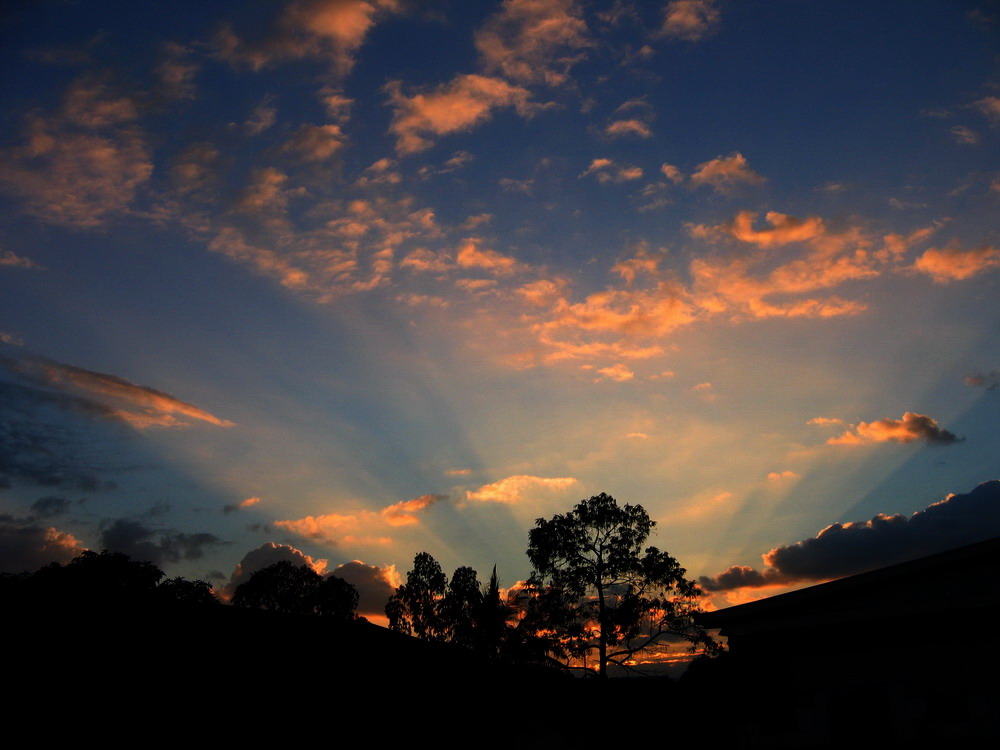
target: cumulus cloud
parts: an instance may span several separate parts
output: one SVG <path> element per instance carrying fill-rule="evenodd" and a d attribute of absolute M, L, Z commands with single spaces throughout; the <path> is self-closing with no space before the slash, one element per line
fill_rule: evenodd
<path fill-rule="evenodd" d="M 466 492 L 467 500 L 479 502 L 495 502 L 513 504 L 541 492 L 555 492 L 563 490 L 575 484 L 577 479 L 569 477 L 542 477 L 527 475 L 514 475 Z"/>
<path fill-rule="evenodd" d="M 222 543 L 218 537 L 209 533 L 188 533 L 167 529 L 155 529 L 133 519 L 120 518 L 102 522 L 100 541 L 101 547 L 110 551 L 124 553 L 136 560 L 151 562 L 158 566 L 166 562 L 177 562 L 181 560 L 194 560 L 203 557 L 205 547 Z"/>
<path fill-rule="evenodd" d="M 228 583 L 220 593 L 224 599 L 229 600 L 239 584 L 247 580 L 255 572 L 278 562 L 287 561 L 296 566 L 306 566 L 322 576 L 326 571 L 328 563 L 327 559 L 315 559 L 294 547 L 290 545 L 268 542 L 248 552 L 235 567 Z"/>
<path fill-rule="evenodd" d="M 485 70 L 524 84 L 543 83 L 550 86 L 566 84 L 571 67 L 585 57 L 584 50 L 591 45 L 587 26 L 576 0 L 505 0 L 499 11 L 489 18 L 476 34 L 475 43 Z"/>
<path fill-rule="evenodd" d="M 720 17 L 720 12 L 715 6 L 715 0 L 672 0 L 666 4 L 664 12 L 664 21 L 659 33 L 665 37 L 694 42 L 702 39 L 714 33 L 718 25 Z"/>
<path fill-rule="evenodd" d="M 707 185 L 713 188 L 716 192 L 725 193 L 730 191 L 740 184 L 760 184 L 766 180 L 751 169 L 745 157 L 737 151 L 727 157 L 720 156 L 712 160 L 700 164 L 690 178 L 691 182 L 698 186 Z"/>
<path fill-rule="evenodd" d="M 399 81 L 390 82 L 385 88 L 394 111 L 390 132 L 397 137 L 396 150 L 401 155 L 413 154 L 430 148 L 434 142 L 431 137 L 469 131 L 492 118 L 495 109 L 513 107 L 520 116 L 530 117 L 537 107 L 531 103 L 529 90 L 510 84 L 503 79 L 471 74 L 461 75 L 431 91 L 406 96 Z"/>
<path fill-rule="evenodd" d="M 82 399 L 66 401 L 66 406 L 85 412 L 92 416 L 119 419 L 137 428 L 190 426 L 192 419 L 223 427 L 231 427 L 233 423 L 219 418 L 203 409 L 156 389 L 135 384 L 123 378 L 38 358 L 26 358 L 17 360 L 2 358 L 0 363 L 30 381 L 65 391 L 83 391 L 109 398 L 113 404 L 107 404 Z M 115 401 L 124 404 L 129 408 L 115 406 Z"/>
<path fill-rule="evenodd" d="M 928 416 L 907 411 L 900 420 L 887 418 L 871 422 L 858 422 L 840 436 L 831 438 L 826 443 L 833 445 L 853 445 L 871 442 L 891 442 L 907 443 L 922 439 L 932 445 L 947 445 L 963 440 L 954 434 L 938 425 L 937 421 Z"/>
<path fill-rule="evenodd" d="M 990 245 L 964 250 L 955 242 L 942 249 L 932 248 L 927 250 L 916 259 L 912 267 L 915 271 L 926 274 L 936 283 L 941 284 L 968 279 L 983 272 L 1000 266 L 1000 250 Z"/>
<path fill-rule="evenodd" d="M 105 80 L 83 77 L 71 85 L 58 112 L 50 115 L 35 113 L 25 118 L 22 145 L 0 150 L 0 189 L 20 198 L 26 211 L 46 221 L 78 228 L 97 227 L 111 217 L 129 210 L 139 188 L 149 180 L 153 170 L 152 159 L 144 137 L 136 124 L 138 109 L 132 97 L 116 92 Z"/>
<path fill-rule="evenodd" d="M 40 525 L 31 520 L 21 519 L 5 514 L 0 514 L 0 572 L 13 573 L 36 570 L 51 562 L 65 564 L 86 550 L 71 533 L 59 531 L 56 527 Z"/>
<path fill-rule="evenodd" d="M 402 582 L 401 577 L 393 564 L 383 567 L 366 564 L 358 559 L 340 565 L 329 573 L 346 581 L 354 586 L 358 590 L 359 598 L 357 611 L 361 615 L 383 617 L 386 603 Z"/>
<path fill-rule="evenodd" d="M 326 61 L 335 75 L 343 76 L 350 72 L 357 53 L 371 28 L 383 17 L 400 9 L 400 3 L 395 0 L 296 0 L 287 5 L 267 33 L 255 38 L 240 35 L 231 27 L 224 28 L 215 38 L 216 49 L 220 57 L 234 65 L 245 65 L 256 71 L 285 60 L 310 59 Z"/>
<path fill-rule="evenodd" d="M 910 516 L 880 514 L 865 522 L 835 523 L 822 530 L 816 537 L 773 549 L 761 556 L 766 567 L 762 572 L 743 566 L 735 566 L 714 577 L 702 577 L 699 582 L 706 590 L 715 591 L 747 586 L 754 587 L 783 583 L 839 578 L 929 555 L 1000 536 L 1000 481 L 993 480 L 980 484 L 967 494 L 953 494 Z"/>

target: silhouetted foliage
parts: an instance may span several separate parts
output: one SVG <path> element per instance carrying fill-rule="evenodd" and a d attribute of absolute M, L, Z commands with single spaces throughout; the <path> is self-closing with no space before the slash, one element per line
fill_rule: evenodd
<path fill-rule="evenodd" d="M 426 640 L 455 643 L 471 650 L 487 661 L 497 663 L 527 663 L 544 661 L 545 653 L 534 634 L 520 627 L 521 601 L 517 593 L 511 592 L 503 597 L 495 567 L 489 582 L 485 587 L 480 584 L 475 570 L 467 566 L 457 568 L 449 582 L 435 559 L 424 551 L 415 557 L 413 570 L 408 573 L 406 583 L 399 587 L 386 606 L 390 629 Z"/>
<path fill-rule="evenodd" d="M 408 572 L 406 583 L 397 588 L 396 592 L 390 599 L 385 609 L 390 629 L 425 640 L 438 641 L 448 640 L 448 633 L 440 609 L 440 602 L 444 597 L 447 586 L 447 578 L 437 561 L 429 553 L 421 552 L 415 556 L 413 569 Z"/>
<path fill-rule="evenodd" d="M 664 647 L 663 641 L 670 637 L 680 638 L 713 652 L 716 644 L 691 620 L 701 593 L 695 583 L 684 578 L 685 571 L 668 553 L 643 545 L 655 525 L 641 505 L 618 505 L 614 498 L 603 493 L 578 503 L 572 511 L 537 521 L 530 533 L 527 554 L 534 568 L 529 581 L 529 605 L 525 624 L 540 631 L 553 634 L 548 644 L 552 654 L 561 659 L 586 662 L 591 653 L 597 651 L 598 675 L 606 678 L 608 663 L 625 667 L 639 652 Z"/>
<path fill-rule="evenodd" d="M 354 619 L 359 594 L 354 586 L 339 578 L 331 576 L 325 579 L 307 566 L 296 566 L 288 561 L 280 561 L 253 573 L 249 579 L 237 587 L 232 598 L 232 604 L 237 607 L 253 608 L 298 615 L 322 615 L 344 620 Z"/>

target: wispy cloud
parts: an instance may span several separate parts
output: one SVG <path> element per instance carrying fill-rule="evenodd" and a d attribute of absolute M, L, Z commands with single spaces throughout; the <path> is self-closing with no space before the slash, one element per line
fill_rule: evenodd
<path fill-rule="evenodd" d="M 560 86 L 568 81 L 570 68 L 585 58 L 585 50 L 592 45 L 588 28 L 576 0 L 504 0 L 499 11 L 489 18 L 475 36 L 475 44 L 486 72 L 500 75 L 523 84 L 542 83 L 551 86 Z"/>

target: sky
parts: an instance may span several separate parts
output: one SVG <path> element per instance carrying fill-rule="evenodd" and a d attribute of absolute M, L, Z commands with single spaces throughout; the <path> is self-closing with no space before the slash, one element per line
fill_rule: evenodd
<path fill-rule="evenodd" d="M 527 535 L 533 524 L 602 491 L 645 508 L 658 525 L 650 543 L 671 552 L 721 607 L 1000 534 L 1000 4 L 994 0 L 733 0 L 609 1 L 301 0 L 268 3 L 38 0 L 5 4 L 0 26 L 0 570 L 18 571 L 69 559 L 84 548 L 121 550 L 226 592 L 259 567 L 286 558 L 346 577 L 362 590 L 362 612 L 373 616 L 422 550 L 450 570 L 469 564 L 485 579 L 495 563 L 505 585 L 528 576 Z"/>

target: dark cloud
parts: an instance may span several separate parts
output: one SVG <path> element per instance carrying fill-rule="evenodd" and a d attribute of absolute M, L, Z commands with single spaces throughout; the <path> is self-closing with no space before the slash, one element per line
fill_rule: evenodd
<path fill-rule="evenodd" d="M 351 584 L 358 590 L 359 596 L 358 613 L 363 615 L 367 614 L 384 615 L 386 602 L 395 592 L 395 587 L 390 579 L 394 570 L 369 565 L 357 560 L 342 564 L 332 571 L 332 575 L 339 577 Z"/>
<path fill-rule="evenodd" d="M 988 390 L 995 390 L 1000 384 L 1000 370 L 992 370 L 987 373 L 978 373 L 966 376 L 964 379 L 965 384 L 972 387 L 982 387 Z"/>
<path fill-rule="evenodd" d="M 159 566 L 166 562 L 172 563 L 182 560 L 194 560 L 202 557 L 206 546 L 223 543 L 215 535 L 208 533 L 196 533 L 192 534 L 170 530 L 160 530 L 149 527 L 134 519 L 120 518 L 103 522 L 101 528 L 101 546 L 109 551 L 125 553 L 135 560 L 151 562 Z"/>
<path fill-rule="evenodd" d="M 816 537 L 772 549 L 761 557 L 768 567 L 761 572 L 748 567 L 735 566 L 714 577 L 702 577 L 699 582 L 705 590 L 715 591 L 743 587 L 758 587 L 771 584 L 839 578 L 940 552 L 1000 536 L 1000 479 L 981 483 L 967 494 L 953 494 L 910 516 L 880 514 L 866 522 L 836 523 L 821 531 Z"/>
<path fill-rule="evenodd" d="M 49 563 L 54 562 L 65 564 L 84 551 L 84 547 L 69 533 L 60 531 L 54 527 L 41 525 L 29 519 L 18 519 L 8 515 L 0 515 L 0 572 L 16 573 L 36 570 Z"/>
<path fill-rule="evenodd" d="M 65 513 L 71 505 L 70 501 L 63 498 L 52 496 L 47 496 L 37 499 L 31 506 L 31 510 L 35 516 L 43 518 L 50 518 Z"/>
<path fill-rule="evenodd" d="M 93 432 L 84 435 L 82 423 L 71 418 L 75 415 L 102 422 L 118 422 L 110 408 L 90 399 L 0 378 L 0 412 L 5 416 L 0 422 L 0 476 L 9 487 L 11 479 L 47 487 L 60 487 L 88 492 L 114 487 L 114 483 L 100 479 L 97 474 L 109 455 L 117 455 L 119 451 L 101 450 L 99 460 L 94 449 L 102 447 Z M 0 356 L 0 370 L 16 377 L 22 377 L 13 366 L 14 360 Z M 106 434 L 102 438 L 122 436 Z"/>

